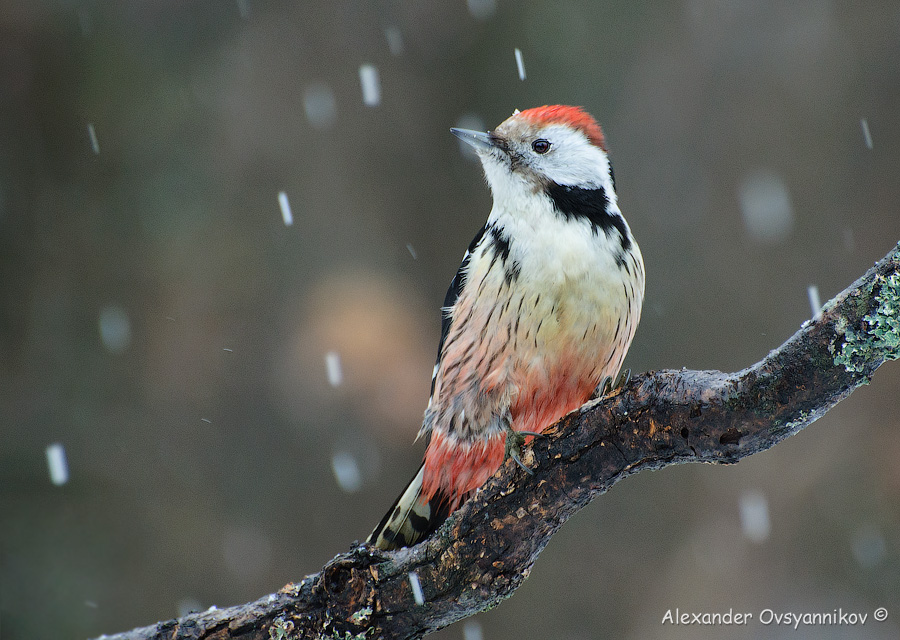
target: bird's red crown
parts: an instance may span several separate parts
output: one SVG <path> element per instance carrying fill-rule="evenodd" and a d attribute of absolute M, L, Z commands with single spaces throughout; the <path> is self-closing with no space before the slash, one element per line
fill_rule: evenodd
<path fill-rule="evenodd" d="M 546 105 L 521 111 L 519 115 L 535 124 L 544 124 L 557 123 L 567 125 L 582 132 L 592 144 L 606 152 L 605 138 L 599 125 L 594 118 L 580 107 L 561 105 Z"/>

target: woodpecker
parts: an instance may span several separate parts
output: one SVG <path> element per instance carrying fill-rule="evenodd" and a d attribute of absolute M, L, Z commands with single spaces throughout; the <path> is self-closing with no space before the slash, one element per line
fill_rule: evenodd
<path fill-rule="evenodd" d="M 471 243 L 448 290 L 442 312 L 442 329 L 429 400 L 419 435 L 429 438 L 424 460 L 414 478 L 367 540 L 385 551 L 411 545 L 427 537 L 499 468 L 509 452 L 525 439 L 524 434 L 537 434 L 590 399 L 606 380 L 615 380 L 639 323 L 646 278 L 641 253 L 618 206 L 613 175 L 601 126 L 580 107 L 553 105 L 518 111 L 492 131 L 482 132 L 452 128 L 451 132 L 476 150 L 494 199 L 487 221 Z"/>

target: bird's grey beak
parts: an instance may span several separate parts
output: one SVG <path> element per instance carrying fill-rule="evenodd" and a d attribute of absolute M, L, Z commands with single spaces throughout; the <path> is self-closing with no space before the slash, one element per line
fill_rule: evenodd
<path fill-rule="evenodd" d="M 490 150 L 496 146 L 488 133 L 465 129 L 457 128 L 450 128 L 451 133 L 464 142 L 470 145 L 477 150 Z"/>

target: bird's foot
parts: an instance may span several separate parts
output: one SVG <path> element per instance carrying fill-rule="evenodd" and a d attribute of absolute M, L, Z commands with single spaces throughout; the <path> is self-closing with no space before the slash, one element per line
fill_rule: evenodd
<path fill-rule="evenodd" d="M 506 429 L 505 452 L 504 461 L 510 458 L 529 475 L 534 475 L 534 472 L 526 466 L 521 459 L 521 449 L 524 444 L 527 437 L 544 437 L 544 434 L 533 432 L 517 431 L 507 424 Z"/>
<path fill-rule="evenodd" d="M 609 395 L 625 386 L 631 379 L 631 369 L 625 369 L 620 371 L 614 381 L 610 376 L 604 376 L 592 395 L 592 399 L 598 399 Z"/>

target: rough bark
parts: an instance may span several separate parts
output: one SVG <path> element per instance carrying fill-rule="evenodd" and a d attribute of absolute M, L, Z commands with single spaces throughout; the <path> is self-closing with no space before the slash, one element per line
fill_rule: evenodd
<path fill-rule="evenodd" d="M 573 514 L 624 477 L 645 470 L 686 462 L 729 463 L 769 448 L 815 421 L 859 386 L 867 383 L 883 361 L 900 357 L 900 245 L 851 286 L 826 304 L 820 315 L 804 324 L 794 336 L 756 365 L 731 375 L 715 371 L 656 371 L 637 376 L 611 397 L 589 403 L 560 421 L 524 452 L 524 461 L 535 473 L 531 477 L 509 462 L 429 540 L 410 549 L 386 554 L 361 545 L 335 557 L 319 572 L 253 603 L 195 614 L 110 637 L 116 640 L 191 638 L 244 639 L 299 638 L 417 638 L 493 606 L 512 594 L 528 575 L 535 560 L 557 529 Z M 418 580 L 425 603 L 417 603 L 411 583 Z"/>

